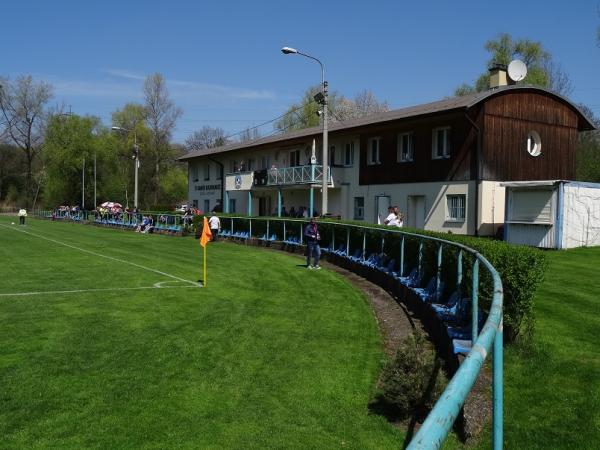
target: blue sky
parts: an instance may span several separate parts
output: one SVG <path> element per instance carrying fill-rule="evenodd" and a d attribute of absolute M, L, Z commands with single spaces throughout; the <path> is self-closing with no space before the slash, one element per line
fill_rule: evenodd
<path fill-rule="evenodd" d="M 586 103 L 600 117 L 600 49 L 596 44 L 596 29 L 600 25 L 599 0 L 486 2 L 470 0 L 406 2 L 396 1 L 309 1 L 294 2 L 206 1 L 40 1 L 20 2 L 7 0 L 2 6 L 0 75 L 14 77 L 27 73 L 54 85 L 54 103 L 70 105 L 74 113 L 99 116 L 109 126 L 111 112 L 132 101 L 142 101 L 142 82 L 147 75 L 157 72 L 165 75 L 172 98 L 184 111 L 173 137 L 180 143 L 191 133 L 205 125 L 222 127 L 230 134 L 277 117 L 311 85 L 321 82 L 318 63 L 296 55 L 282 55 L 280 48 L 286 44 L 322 59 L 330 88 L 350 98 L 364 89 L 370 89 L 378 99 L 387 101 L 392 109 L 437 100 L 450 95 L 461 82 L 472 82 L 485 68 L 488 56 L 482 45 L 502 32 L 542 42 L 573 81 L 572 101 Z M 262 135 L 272 132 L 271 125 L 260 129 Z"/>

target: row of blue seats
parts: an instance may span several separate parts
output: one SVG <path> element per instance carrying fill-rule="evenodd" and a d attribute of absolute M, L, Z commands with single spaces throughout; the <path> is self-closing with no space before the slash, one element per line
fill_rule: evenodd
<path fill-rule="evenodd" d="M 448 335 L 452 339 L 455 353 L 468 353 L 471 345 L 471 330 L 469 310 L 470 298 L 462 298 L 456 291 L 444 302 L 436 303 L 445 287 L 444 283 L 441 279 L 438 286 L 437 276 L 430 279 L 426 286 L 421 287 L 423 280 L 417 268 L 412 269 L 408 275 L 401 275 L 396 269 L 396 262 L 394 258 L 387 260 L 384 254 L 373 254 L 363 260 L 362 249 L 357 249 L 351 256 L 346 255 L 346 247 L 342 244 L 336 249 L 324 248 L 323 251 L 347 258 L 355 263 L 383 272 L 413 290 L 423 302 L 429 305 L 440 321 L 445 325 Z M 479 330 L 482 326 L 484 321 L 483 314 L 479 311 Z"/>
<path fill-rule="evenodd" d="M 283 243 L 285 244 L 297 246 L 298 245 L 302 245 L 303 243 L 299 237 L 291 236 L 290 236 L 284 240 Z"/>
<path fill-rule="evenodd" d="M 219 236 L 245 240 L 250 238 L 250 236 L 248 232 L 241 232 L 237 231 L 232 233 L 231 231 L 227 230 L 222 230 L 219 232 Z"/>
<path fill-rule="evenodd" d="M 267 241 L 272 242 L 276 241 L 277 240 L 277 236 L 274 234 L 273 233 L 270 237 L 265 234 L 259 238 L 259 240 L 267 242 Z"/>

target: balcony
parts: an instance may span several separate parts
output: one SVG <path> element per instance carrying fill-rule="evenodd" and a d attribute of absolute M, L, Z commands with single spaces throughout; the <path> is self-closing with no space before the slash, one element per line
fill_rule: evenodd
<path fill-rule="evenodd" d="M 307 165 L 305 166 L 298 166 L 278 169 L 274 168 L 254 172 L 254 186 L 283 186 L 298 185 L 321 184 L 323 179 L 323 167 L 320 165 Z M 332 185 L 331 170 L 328 168 L 328 176 L 327 180 L 329 185 Z"/>

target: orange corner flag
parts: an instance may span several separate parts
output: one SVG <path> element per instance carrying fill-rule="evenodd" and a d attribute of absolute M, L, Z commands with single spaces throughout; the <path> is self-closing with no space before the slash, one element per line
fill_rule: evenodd
<path fill-rule="evenodd" d="M 208 224 L 208 220 L 205 216 L 204 219 L 202 233 L 200 241 L 200 245 L 205 248 L 206 248 L 207 243 L 212 239 L 212 235 L 211 230 Z"/>

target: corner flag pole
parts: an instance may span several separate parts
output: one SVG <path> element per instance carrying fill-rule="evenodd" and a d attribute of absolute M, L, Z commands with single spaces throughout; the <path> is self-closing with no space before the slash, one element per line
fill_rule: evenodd
<path fill-rule="evenodd" d="M 208 242 L 210 242 L 212 235 L 206 216 L 204 217 L 202 234 L 200 240 L 200 244 L 203 249 L 203 277 L 202 281 L 203 283 L 203 287 L 206 287 L 207 283 L 207 262 L 206 264 L 207 246 Z"/>

